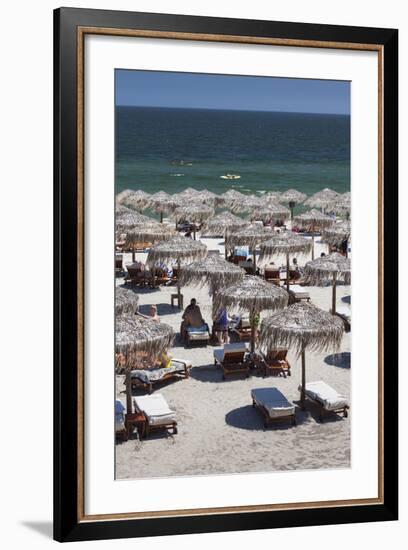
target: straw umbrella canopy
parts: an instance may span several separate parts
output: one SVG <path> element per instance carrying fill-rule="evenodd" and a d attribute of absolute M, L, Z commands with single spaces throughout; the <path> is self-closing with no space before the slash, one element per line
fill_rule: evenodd
<path fill-rule="evenodd" d="M 290 213 L 289 209 L 277 203 L 270 202 L 266 206 L 265 204 L 260 208 L 256 208 L 249 217 L 250 221 L 260 220 L 264 223 L 267 223 L 271 221 L 285 220 L 289 217 Z"/>
<path fill-rule="evenodd" d="M 196 238 L 196 226 L 201 224 L 214 215 L 214 209 L 204 204 L 190 203 L 190 204 L 175 209 L 173 213 L 173 217 L 177 220 L 183 219 L 188 221 L 193 224 L 194 230 L 194 241 Z"/>
<path fill-rule="evenodd" d="M 332 202 L 329 206 L 332 210 L 336 212 L 345 213 L 347 217 L 348 218 L 349 218 L 351 207 L 351 194 L 350 192 L 346 192 L 338 197 L 335 201 Z"/>
<path fill-rule="evenodd" d="M 334 222 L 332 218 L 324 214 L 317 210 L 313 209 L 309 211 L 299 215 L 294 218 L 294 223 L 304 229 L 312 232 L 312 259 L 314 259 L 314 235 L 315 231 L 324 229 L 331 226 Z"/>
<path fill-rule="evenodd" d="M 206 189 L 202 190 L 201 190 L 199 195 L 193 197 L 194 202 L 197 199 L 207 205 L 213 207 L 217 204 L 218 198 L 219 196 L 213 192 Z"/>
<path fill-rule="evenodd" d="M 181 269 L 180 284 L 185 285 L 203 285 L 208 284 L 210 288 L 210 294 L 213 295 L 217 289 L 227 287 L 242 281 L 245 275 L 245 271 L 237 266 L 216 255 L 210 255 L 203 259 L 197 260 L 185 266 Z"/>
<path fill-rule="evenodd" d="M 312 246 L 311 242 L 298 234 L 286 231 L 288 232 L 276 233 L 267 241 L 261 243 L 260 248 L 261 253 L 260 258 L 260 262 L 277 254 L 286 254 L 286 282 L 287 290 L 289 293 L 289 277 L 290 267 L 289 254 L 306 253 L 310 252 Z"/>
<path fill-rule="evenodd" d="M 339 193 L 329 188 L 326 188 L 318 192 L 317 192 L 307 199 L 304 204 L 311 207 L 325 209 L 339 197 Z"/>
<path fill-rule="evenodd" d="M 221 236 L 226 240 L 229 233 L 249 226 L 249 222 L 235 215 L 228 211 L 225 211 L 209 219 L 205 225 L 202 233 L 206 236 L 210 236 L 214 237 Z M 225 258 L 227 258 L 227 248 L 225 242 Z"/>
<path fill-rule="evenodd" d="M 192 241 L 191 239 L 178 235 L 170 240 L 163 242 L 157 244 L 150 249 L 147 258 L 146 265 L 154 269 L 154 267 L 158 261 L 165 263 L 176 261 L 178 268 L 177 285 L 178 303 L 180 303 L 180 278 L 179 280 L 181 263 L 189 263 L 195 260 L 204 258 L 207 254 L 208 251 L 206 245 L 199 241 Z"/>
<path fill-rule="evenodd" d="M 129 233 L 136 230 L 136 228 L 140 227 L 144 228 L 156 222 L 151 218 L 133 210 L 127 209 L 129 211 L 125 212 L 122 210 L 117 213 L 115 221 L 116 238 L 120 239 L 122 235 L 125 235 L 125 241 L 128 234 Z M 134 250 L 132 250 L 132 256 L 134 262 Z M 121 206 L 121 209 L 126 207 Z"/>
<path fill-rule="evenodd" d="M 261 326 L 260 342 L 261 346 L 270 349 L 283 348 L 295 348 L 296 353 L 301 357 L 302 369 L 301 392 L 301 403 L 304 407 L 306 382 L 306 363 L 305 354 L 306 350 L 321 352 L 329 350 L 337 350 L 340 345 L 344 330 L 344 325 L 340 318 L 329 313 L 307 302 L 298 302 L 279 312 L 263 320 Z"/>
<path fill-rule="evenodd" d="M 233 200 L 231 207 L 231 211 L 238 213 L 245 212 L 249 212 L 255 209 L 265 207 L 265 202 L 263 198 L 257 196 L 251 195 L 242 195 L 244 197 Z"/>
<path fill-rule="evenodd" d="M 278 191 L 272 191 L 262 195 L 262 198 L 268 202 L 276 203 L 277 201 L 279 204 L 280 200 L 280 196 L 281 198 L 282 193 Z"/>
<path fill-rule="evenodd" d="M 115 315 L 134 315 L 137 310 L 139 302 L 139 296 L 132 290 L 125 288 L 121 286 L 117 286 L 115 290 Z"/>
<path fill-rule="evenodd" d="M 174 332 L 171 326 L 163 323 L 157 323 L 149 319 L 135 316 L 118 315 L 115 321 L 115 349 L 117 356 L 120 356 L 124 363 L 126 370 L 126 384 L 127 412 L 130 413 L 132 409 L 131 396 L 131 371 L 140 354 L 145 354 L 153 359 L 163 353 L 171 346 L 174 336 Z"/>
<path fill-rule="evenodd" d="M 129 189 L 126 189 L 116 194 L 115 199 L 116 204 L 122 204 L 124 200 L 125 199 L 133 193 L 135 191 L 133 191 Z"/>
<path fill-rule="evenodd" d="M 306 263 L 304 272 L 306 283 L 319 286 L 324 286 L 328 281 L 332 281 L 332 306 L 331 311 L 334 315 L 336 312 L 336 284 L 337 280 L 343 280 L 348 285 L 350 284 L 351 276 L 351 263 L 349 259 L 340 254 L 335 252 L 326 256 L 318 258 L 312 261 Z"/>
<path fill-rule="evenodd" d="M 285 290 L 275 285 L 271 284 L 260 278 L 255 276 L 245 276 L 243 280 L 229 287 L 218 289 L 213 299 L 213 314 L 214 318 L 224 308 L 236 308 L 241 311 L 248 311 L 250 315 L 251 329 L 251 353 L 253 353 L 255 348 L 255 340 L 256 318 L 262 310 L 276 310 L 283 309 L 288 304 L 288 295 Z"/>
<path fill-rule="evenodd" d="M 307 197 L 307 195 L 295 189 L 290 189 L 281 194 L 280 201 L 284 203 L 287 203 L 290 209 L 291 213 L 291 219 L 293 219 L 293 210 L 296 205 L 305 201 Z"/>
<path fill-rule="evenodd" d="M 322 235 L 322 239 L 331 246 L 339 248 L 345 241 L 347 243 L 350 238 L 351 231 L 351 227 L 349 221 L 342 221 L 331 226 L 323 230 Z M 346 245 L 346 258 L 347 256 L 347 247 Z"/>
<path fill-rule="evenodd" d="M 130 214 L 135 212 L 134 211 L 127 207 L 117 202 L 115 205 L 115 213 L 116 217 L 126 214 Z"/>
<path fill-rule="evenodd" d="M 150 199 L 149 205 L 151 209 L 160 214 L 160 222 L 163 223 L 163 213 L 170 213 L 176 208 L 180 205 L 180 200 L 176 196 L 172 196 L 167 193 L 163 191 L 159 191 L 151 196 Z"/>
<path fill-rule="evenodd" d="M 254 261 L 254 268 L 256 272 L 256 248 L 260 243 L 269 239 L 272 233 L 270 229 L 255 225 L 251 225 L 227 234 L 225 247 L 230 250 L 237 246 L 248 246 L 253 253 Z"/>
<path fill-rule="evenodd" d="M 140 243 L 151 243 L 153 244 L 170 239 L 177 235 L 175 231 L 166 226 L 155 221 L 153 219 L 147 223 L 143 223 L 136 225 L 127 232 L 125 242 L 125 247 L 132 249 L 132 258 L 134 262 L 135 247 Z"/>
<path fill-rule="evenodd" d="M 230 189 L 220 195 L 217 201 L 217 206 L 227 206 L 225 207 L 231 208 L 234 202 L 234 201 L 239 200 L 247 196 L 243 194 L 236 190 L 232 189 Z"/>
<path fill-rule="evenodd" d="M 138 190 L 136 191 L 131 191 L 129 195 L 128 193 L 120 203 L 124 205 L 135 210 L 140 210 L 144 209 L 149 206 L 150 196 L 148 193 L 142 190 Z"/>

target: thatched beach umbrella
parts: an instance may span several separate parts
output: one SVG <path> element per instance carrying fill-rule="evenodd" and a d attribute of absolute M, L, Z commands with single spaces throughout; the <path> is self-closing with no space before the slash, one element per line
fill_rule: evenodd
<path fill-rule="evenodd" d="M 126 189 L 116 194 L 115 199 L 115 201 L 117 205 L 122 204 L 123 200 L 125 199 L 133 193 L 135 191 L 129 190 L 131 189 Z"/>
<path fill-rule="evenodd" d="M 220 288 L 215 294 L 213 301 L 213 314 L 214 318 L 224 308 L 236 308 L 240 311 L 246 311 L 250 313 L 251 331 L 251 352 L 254 353 L 255 343 L 256 317 L 262 310 L 277 310 L 286 307 L 288 300 L 288 295 L 285 290 L 277 286 L 267 282 L 260 278 L 255 276 L 246 276 L 241 282 L 226 288 Z"/>
<path fill-rule="evenodd" d="M 217 289 L 228 287 L 241 281 L 245 275 L 245 271 L 237 266 L 216 255 L 210 255 L 203 259 L 195 261 L 181 268 L 180 285 L 203 285 L 208 284 L 210 288 L 210 294 L 213 295 Z"/>
<path fill-rule="evenodd" d="M 127 412 L 131 413 L 132 409 L 131 378 L 131 371 L 134 367 L 140 354 L 145 354 L 153 359 L 166 351 L 171 346 L 174 336 L 174 332 L 171 326 L 163 323 L 157 323 L 148 319 L 135 316 L 118 315 L 115 321 L 115 349 L 117 356 L 120 356 L 123 361 L 126 371 L 126 388 Z"/>
<path fill-rule="evenodd" d="M 251 225 L 249 226 L 230 233 L 226 236 L 226 241 L 225 245 L 230 251 L 236 246 L 248 246 L 253 255 L 254 261 L 254 269 L 256 272 L 256 248 L 260 243 L 269 239 L 272 234 L 270 229 L 255 225 Z"/>
<path fill-rule="evenodd" d="M 287 203 L 290 209 L 291 213 L 291 221 L 293 218 L 293 210 L 296 205 L 305 201 L 307 197 L 307 195 L 295 189 L 290 189 L 281 194 L 280 199 L 281 203 Z"/>
<path fill-rule="evenodd" d="M 174 209 L 180 206 L 180 200 L 176 196 L 172 196 L 167 193 L 163 191 L 159 191 L 150 197 L 149 207 L 155 212 L 160 214 L 160 222 L 163 223 L 163 213 L 170 213 L 174 211 Z"/>
<path fill-rule="evenodd" d="M 179 280 L 181 264 L 189 263 L 195 260 L 204 258 L 207 254 L 207 246 L 200 241 L 193 241 L 188 238 L 179 235 L 169 240 L 157 244 L 150 249 L 147 258 L 146 264 L 153 269 L 157 262 L 168 263 L 172 261 L 176 262 L 178 269 L 177 284 L 178 304 L 180 304 L 180 280 Z"/>
<path fill-rule="evenodd" d="M 134 315 L 137 310 L 139 302 L 139 296 L 132 290 L 118 285 L 115 289 L 115 315 Z"/>
<path fill-rule="evenodd" d="M 294 224 L 298 225 L 301 229 L 312 232 L 312 259 L 314 259 L 314 240 L 315 232 L 331 226 L 335 222 L 332 218 L 324 214 L 317 210 L 313 209 L 309 211 L 294 217 Z"/>
<path fill-rule="evenodd" d="M 326 209 L 334 200 L 339 197 L 339 193 L 331 189 L 327 188 L 317 192 L 307 199 L 304 203 L 306 206 L 310 206 L 316 208 Z"/>
<path fill-rule="evenodd" d="M 275 233 L 271 239 L 260 244 L 260 261 L 270 258 L 277 254 L 286 254 L 286 282 L 287 290 L 289 293 L 289 281 L 290 265 L 289 254 L 306 253 L 310 252 L 312 245 L 310 241 L 295 233 L 287 231 L 280 233 Z"/>
<path fill-rule="evenodd" d="M 306 263 L 304 273 L 306 282 L 313 285 L 322 286 L 330 280 L 332 283 L 332 314 L 336 314 L 336 284 L 337 280 L 343 280 L 348 285 L 350 284 L 351 276 L 351 263 L 349 259 L 338 253 L 333 253 L 326 256 L 318 258 L 312 261 Z"/>
<path fill-rule="evenodd" d="M 244 197 L 233 200 L 230 208 L 233 212 L 240 213 L 253 211 L 255 209 L 265 207 L 265 202 L 263 198 L 257 196 L 251 195 L 242 195 Z"/>
<path fill-rule="evenodd" d="M 351 227 L 349 221 L 341 221 L 343 222 L 336 223 L 329 227 L 323 230 L 322 235 L 322 240 L 332 246 L 337 248 L 341 247 L 344 242 L 346 243 L 346 258 L 348 253 L 348 248 L 347 244 L 350 238 L 351 231 Z"/>
<path fill-rule="evenodd" d="M 120 203 L 124 205 L 135 210 L 142 210 L 148 207 L 150 199 L 150 195 L 146 192 L 142 190 L 136 190 L 138 191 L 133 191 L 124 198 Z"/>
<path fill-rule="evenodd" d="M 202 235 L 213 237 L 222 237 L 226 240 L 228 234 L 242 228 L 249 227 L 249 222 L 235 215 L 228 211 L 225 211 L 217 215 L 207 221 L 202 231 Z M 225 258 L 227 258 L 227 248 L 225 242 Z"/>
<path fill-rule="evenodd" d="M 346 192 L 338 197 L 328 206 L 337 213 L 338 212 L 346 215 L 347 219 L 350 217 L 351 205 L 351 192 Z"/>
<path fill-rule="evenodd" d="M 153 219 L 140 213 L 122 206 L 121 205 L 120 209 L 126 208 L 127 212 L 120 210 L 116 216 L 115 223 L 115 227 L 116 237 L 119 241 L 122 235 L 128 236 L 128 233 L 135 231 L 138 228 L 144 228 L 152 224 L 157 223 Z M 134 250 L 132 250 L 132 254 L 133 262 L 135 255 Z"/>
<path fill-rule="evenodd" d="M 130 229 L 126 234 L 125 247 L 132 249 L 133 262 L 134 258 L 135 247 L 140 243 L 150 243 L 154 244 L 166 240 L 170 239 L 178 235 L 175 231 L 166 226 L 155 221 L 150 221 L 152 222 L 139 224 Z"/>
<path fill-rule="evenodd" d="M 277 203 L 270 202 L 266 205 L 264 205 L 253 210 L 249 217 L 251 221 L 259 220 L 264 223 L 268 223 L 272 221 L 285 221 L 289 217 L 290 213 L 289 209 Z"/>
<path fill-rule="evenodd" d="M 234 202 L 234 201 L 239 200 L 247 196 L 243 194 L 236 190 L 232 189 L 230 189 L 220 195 L 217 201 L 217 206 L 224 206 L 228 208 L 231 208 Z"/>
<path fill-rule="evenodd" d="M 310 350 L 318 352 L 329 350 L 337 350 L 340 345 L 344 330 L 344 326 L 341 319 L 307 302 L 299 302 L 263 320 L 261 326 L 260 345 L 268 349 L 287 348 L 293 348 L 301 358 L 302 368 L 301 391 L 301 403 L 304 407 L 306 382 L 306 366 L 305 351 Z"/>
<path fill-rule="evenodd" d="M 282 194 L 281 192 L 277 191 L 272 191 L 262 195 L 262 198 L 268 202 L 277 203 L 275 202 L 279 203 L 280 202 L 280 198 Z"/>
<path fill-rule="evenodd" d="M 177 220 L 185 220 L 193 224 L 194 240 L 196 239 L 196 226 L 203 223 L 214 215 L 214 209 L 204 204 L 191 203 L 189 204 L 175 209 L 173 213 L 173 217 Z"/>
<path fill-rule="evenodd" d="M 206 189 L 199 191 L 200 194 L 196 196 L 193 196 L 193 200 L 196 201 L 196 200 L 205 204 L 212 207 L 216 206 L 218 202 L 218 198 L 219 196 L 213 192 Z"/>

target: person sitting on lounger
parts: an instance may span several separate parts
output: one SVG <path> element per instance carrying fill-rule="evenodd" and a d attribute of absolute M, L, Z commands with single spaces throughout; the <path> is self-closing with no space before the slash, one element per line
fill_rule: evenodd
<path fill-rule="evenodd" d="M 192 298 L 190 304 L 186 308 L 184 312 L 182 317 L 183 321 L 182 321 L 180 329 L 180 333 L 182 341 L 186 341 L 186 331 L 188 327 L 198 328 L 205 324 L 205 322 L 202 316 L 200 308 L 197 304 L 196 298 Z"/>

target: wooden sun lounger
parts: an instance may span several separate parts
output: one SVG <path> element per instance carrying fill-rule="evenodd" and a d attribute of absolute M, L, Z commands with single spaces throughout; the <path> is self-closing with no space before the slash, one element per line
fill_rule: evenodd
<path fill-rule="evenodd" d="M 123 254 L 119 253 L 120 254 L 115 254 L 115 272 L 122 272 L 124 268 L 123 267 Z"/>
<path fill-rule="evenodd" d="M 178 432 L 177 428 L 176 413 L 170 409 L 164 397 L 160 394 L 155 394 L 146 396 L 134 397 L 135 412 L 144 415 L 145 421 L 141 436 L 147 438 L 150 433 L 157 430 L 172 430 L 174 435 Z"/>
<path fill-rule="evenodd" d="M 279 269 L 264 268 L 264 277 L 265 281 L 269 281 L 279 286 L 280 286 L 280 273 Z"/>
<path fill-rule="evenodd" d="M 203 343 L 207 345 L 210 338 L 210 334 L 209 327 L 207 323 L 202 327 L 198 328 L 188 327 L 186 329 L 186 345 L 189 346 L 193 343 Z"/>
<path fill-rule="evenodd" d="M 258 354 L 255 358 L 255 363 L 262 373 L 264 378 L 268 374 L 274 374 L 285 377 L 287 376 L 291 376 L 291 366 L 287 358 L 287 349 L 274 349 L 276 350 L 271 350 L 266 354 Z"/>
<path fill-rule="evenodd" d="M 253 407 L 257 408 L 263 416 L 264 424 L 264 430 L 273 424 L 289 421 L 294 425 L 296 425 L 296 409 L 293 403 L 289 402 L 285 396 L 275 387 L 269 387 L 265 388 L 256 388 L 251 390 L 251 394 Z"/>
<path fill-rule="evenodd" d="M 241 374 L 245 374 L 248 379 L 249 375 L 250 369 L 250 364 L 244 360 L 247 350 L 245 344 L 238 343 L 236 344 L 225 344 L 223 349 L 214 350 L 214 365 L 220 365 L 223 373 L 223 380 L 225 380 L 227 376 Z"/>
<path fill-rule="evenodd" d="M 153 391 L 154 387 L 170 379 L 189 378 L 189 373 L 192 366 L 191 361 L 179 359 L 172 359 L 169 367 L 146 369 L 136 369 L 131 372 L 131 381 L 132 389 L 140 388 L 147 390 L 150 395 Z"/>
<path fill-rule="evenodd" d="M 315 403 L 319 408 L 319 421 L 322 422 L 324 418 L 332 414 L 343 414 L 344 419 L 348 417 L 348 412 L 349 406 L 348 399 L 344 396 L 340 394 L 334 389 L 326 383 L 322 381 L 318 381 L 314 382 L 306 383 L 306 398 Z M 299 391 L 301 392 L 301 386 L 298 387 Z"/>

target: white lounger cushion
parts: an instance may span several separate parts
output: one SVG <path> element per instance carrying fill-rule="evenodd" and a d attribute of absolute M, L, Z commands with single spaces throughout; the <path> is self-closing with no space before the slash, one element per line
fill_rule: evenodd
<path fill-rule="evenodd" d="M 319 401 L 323 405 L 326 410 L 334 410 L 342 408 L 349 405 L 348 398 L 340 394 L 334 389 L 323 381 L 317 381 L 315 382 L 311 382 L 306 384 L 306 394 L 313 399 Z M 299 391 L 301 390 L 301 386 L 299 386 Z"/>
<path fill-rule="evenodd" d="M 308 298 L 310 297 L 309 293 L 305 288 L 300 285 L 293 284 L 292 286 L 291 284 L 290 290 L 289 292 L 293 293 L 296 298 Z"/>
<path fill-rule="evenodd" d="M 136 397 L 134 397 L 134 401 L 136 408 L 144 413 L 150 426 L 156 426 L 169 424 L 176 421 L 176 413 L 170 409 L 165 399 L 162 394 L 158 393 L 158 394 Z"/>
<path fill-rule="evenodd" d="M 229 353 L 246 352 L 248 349 L 248 345 L 244 342 L 236 342 L 238 343 L 226 344 L 225 344 L 223 348 L 214 350 L 213 354 L 216 361 L 220 362 L 224 361 L 225 353 Z"/>
<path fill-rule="evenodd" d="M 287 399 L 276 387 L 269 387 L 267 388 L 256 388 L 251 391 L 251 395 L 256 404 L 264 408 L 268 413 L 271 418 L 287 416 L 295 414 L 295 406 L 290 402 Z"/>

